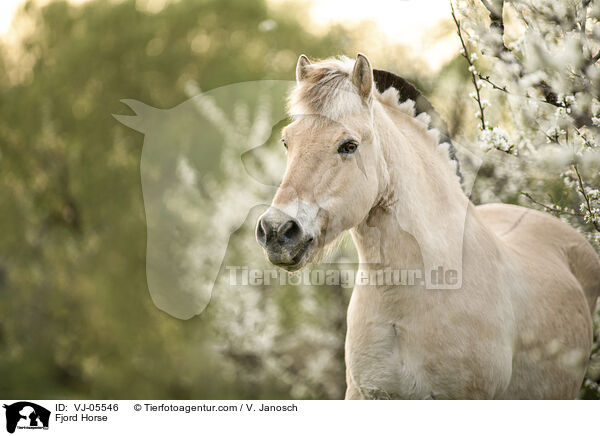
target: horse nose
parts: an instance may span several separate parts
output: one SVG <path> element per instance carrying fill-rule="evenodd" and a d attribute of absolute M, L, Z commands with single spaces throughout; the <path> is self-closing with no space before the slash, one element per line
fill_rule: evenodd
<path fill-rule="evenodd" d="M 285 245 L 289 243 L 293 243 L 302 237 L 302 230 L 299 224 L 296 220 L 284 213 L 276 209 L 272 208 L 260 218 L 257 224 L 256 235 L 257 240 L 261 246 L 265 247 L 275 242 L 279 245 Z"/>
<path fill-rule="evenodd" d="M 280 240 L 285 241 L 292 241 L 298 238 L 302 233 L 301 229 L 298 223 L 295 220 L 291 219 L 282 224 L 278 229 L 277 233 Z"/>

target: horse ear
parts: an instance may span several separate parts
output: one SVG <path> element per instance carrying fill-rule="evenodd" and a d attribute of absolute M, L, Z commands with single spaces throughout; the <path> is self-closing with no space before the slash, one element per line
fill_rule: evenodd
<path fill-rule="evenodd" d="M 371 96 L 373 84 L 373 73 L 371 65 L 367 57 L 360 53 L 357 56 L 352 75 L 352 82 L 356 87 L 362 99 L 365 101 L 369 100 Z"/>
<path fill-rule="evenodd" d="M 311 64 L 307 56 L 303 54 L 301 54 L 298 60 L 296 68 L 296 77 L 297 83 L 300 83 L 306 76 L 306 67 Z"/>

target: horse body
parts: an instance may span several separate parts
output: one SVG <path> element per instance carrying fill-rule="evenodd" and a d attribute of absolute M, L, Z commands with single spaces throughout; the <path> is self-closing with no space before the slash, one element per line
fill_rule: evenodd
<path fill-rule="evenodd" d="M 477 208 L 487 225 L 495 231 L 508 254 L 513 260 L 514 278 L 523 281 L 519 293 L 509 286 L 516 321 L 513 348 L 513 362 L 511 382 L 501 398 L 575 399 L 583 380 L 592 345 L 592 317 L 600 291 L 600 263 L 596 254 L 585 238 L 569 226 L 552 216 L 536 211 L 509 205 L 484 205 Z"/>
<path fill-rule="evenodd" d="M 470 209 L 466 225 L 462 289 L 458 290 L 427 290 L 419 286 L 378 289 L 368 286 L 354 288 L 348 313 L 348 331 L 346 340 L 347 390 L 346 398 L 464 399 L 519 398 L 574 398 L 581 384 L 592 341 L 591 309 L 585 297 L 594 302 L 600 291 L 600 264 L 591 262 L 584 275 L 577 277 L 569 265 L 578 259 L 594 259 L 595 254 L 585 239 L 567 225 L 545 214 L 514 206 L 487 205 Z M 386 247 L 407 247 L 396 238 Z M 359 250 L 365 241 L 355 236 Z M 485 234 L 474 238 L 476 230 Z M 592 285 L 583 290 L 582 282 Z M 395 258 L 403 256 L 387 253 Z"/>
<path fill-rule="evenodd" d="M 359 277 L 385 270 L 423 270 L 425 281 L 399 285 L 357 284 L 349 305 L 346 344 L 347 398 L 436 398 L 574 398 L 580 386 L 592 345 L 592 314 L 600 289 L 600 261 L 591 246 L 574 230 L 551 216 L 515 206 L 499 205 L 474 206 L 463 193 L 446 145 L 439 146 L 439 135 L 428 128 L 427 117 L 415 116 L 413 108 L 399 103 L 394 90 L 379 93 L 373 89 L 373 72 L 367 59 L 360 55 L 354 64 L 347 61 L 327 61 L 312 65 L 302 56 L 297 67 L 298 86 L 291 98 L 293 114 L 318 114 L 300 117 L 283 130 L 288 152 L 288 168 L 270 209 L 258 220 L 257 237 L 271 261 L 289 270 L 300 269 L 343 230 L 350 230 L 359 255 Z M 437 265 L 459 273 L 459 285 L 439 288 L 430 286 L 429 274 Z"/>

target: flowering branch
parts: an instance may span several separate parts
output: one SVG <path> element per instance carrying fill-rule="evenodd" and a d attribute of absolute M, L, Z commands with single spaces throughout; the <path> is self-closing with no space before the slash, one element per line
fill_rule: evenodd
<path fill-rule="evenodd" d="M 479 79 L 480 79 L 486 82 L 491 85 L 493 89 L 499 90 L 506 93 L 510 93 L 509 92 L 506 86 L 500 86 L 491 81 L 490 77 L 489 76 L 485 76 L 481 74 L 478 74 Z"/>
<path fill-rule="evenodd" d="M 556 204 L 549 205 L 538 201 L 533 198 L 531 194 L 521 191 L 520 194 L 526 197 L 533 203 L 544 208 L 545 211 L 553 213 L 557 215 L 562 215 L 564 214 L 572 216 L 581 217 L 583 216 L 581 214 L 577 213 L 573 210 L 570 211 L 566 208 L 562 208 Z"/>
<path fill-rule="evenodd" d="M 585 220 L 593 225 L 596 231 L 600 232 L 600 225 L 599 221 L 600 217 L 600 212 L 597 208 L 593 208 L 591 204 L 590 196 L 586 191 L 584 184 L 577 165 L 573 165 L 573 168 L 577 176 L 579 188 L 579 191 L 582 195 L 585 201 L 581 206 L 582 210 L 586 210 Z M 593 195 L 596 197 L 600 197 L 598 194 L 598 190 L 594 190 Z"/>
<path fill-rule="evenodd" d="M 487 126 L 485 120 L 484 106 L 482 102 L 480 93 L 481 85 L 478 79 L 478 73 L 473 62 L 475 58 L 472 54 L 470 56 L 462 34 L 462 29 L 459 21 L 456 16 L 452 1 L 450 1 L 452 17 L 456 26 L 458 35 L 462 46 L 462 54 L 466 59 L 469 66 L 469 72 L 471 73 L 471 77 L 475 90 L 474 98 L 478 104 L 480 116 L 479 115 L 482 130 L 485 130 Z"/>

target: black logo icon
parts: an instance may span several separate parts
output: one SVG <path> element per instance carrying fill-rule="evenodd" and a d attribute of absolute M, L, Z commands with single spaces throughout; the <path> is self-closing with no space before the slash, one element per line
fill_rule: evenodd
<path fill-rule="evenodd" d="M 6 428 L 9 433 L 14 433 L 16 428 L 23 429 L 48 429 L 50 415 L 50 411 L 43 407 L 31 402 L 21 401 L 12 404 L 3 406 L 6 410 Z"/>

